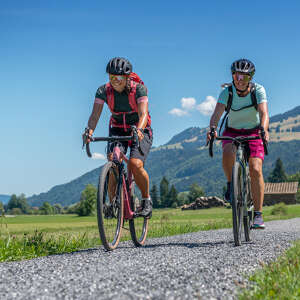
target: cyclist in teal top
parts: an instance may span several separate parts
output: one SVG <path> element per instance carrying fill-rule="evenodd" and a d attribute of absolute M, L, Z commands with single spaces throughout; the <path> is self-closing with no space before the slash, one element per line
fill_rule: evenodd
<path fill-rule="evenodd" d="M 268 127 L 269 125 L 269 118 L 266 95 L 264 87 L 256 83 L 251 82 L 255 72 L 255 67 L 253 63 L 246 59 L 240 59 L 232 63 L 231 70 L 233 80 L 231 84 L 223 86 L 224 88 L 219 97 L 213 114 L 210 121 L 210 129 L 215 128 L 216 131 L 220 119 L 226 108 L 229 111 L 223 136 L 260 136 L 263 131 L 265 134 L 265 141 L 269 141 Z M 254 216 L 253 227 L 262 229 L 265 227 L 262 215 L 262 209 L 264 197 L 264 182 L 262 168 L 264 157 L 264 151 L 262 139 L 247 142 L 249 145 L 249 166 L 251 181 L 251 187 L 254 206 Z M 225 200 L 230 201 L 230 185 L 232 169 L 235 159 L 235 154 L 230 141 L 223 141 L 223 167 L 227 180 L 227 190 L 225 194 Z M 207 140 L 210 140 L 210 130 L 207 134 Z"/>

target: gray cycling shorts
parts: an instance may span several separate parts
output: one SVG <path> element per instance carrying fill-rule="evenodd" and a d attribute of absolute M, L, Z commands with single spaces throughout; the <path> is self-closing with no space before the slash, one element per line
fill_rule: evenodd
<path fill-rule="evenodd" d="M 118 144 L 122 152 L 126 155 L 129 146 L 130 150 L 130 158 L 135 158 L 140 159 L 144 164 L 152 146 L 153 138 L 153 133 L 152 128 L 148 128 L 144 130 L 144 137 L 140 142 L 140 147 L 143 153 L 143 155 L 141 152 L 138 148 L 137 144 L 134 144 L 136 143 L 130 141 L 126 141 L 118 142 Z M 127 136 L 131 135 L 130 131 L 126 131 L 125 132 L 123 128 L 112 127 L 109 131 L 109 136 Z M 107 147 L 107 154 L 112 153 L 114 148 L 116 144 L 116 142 L 108 142 Z"/>

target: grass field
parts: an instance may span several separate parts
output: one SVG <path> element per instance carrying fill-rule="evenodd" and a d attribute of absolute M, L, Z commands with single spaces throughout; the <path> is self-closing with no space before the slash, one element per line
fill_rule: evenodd
<path fill-rule="evenodd" d="M 9 217 L 0 217 L 0 261 L 15 260 L 65 252 L 71 252 L 80 249 L 98 246 L 101 244 L 99 236 L 96 217 L 79 217 L 75 215 L 41 215 L 39 216 L 28 215 Z M 153 215 L 149 226 L 148 237 L 159 237 L 211 229 L 228 228 L 232 226 L 231 215 L 231 209 L 221 208 L 213 208 L 204 210 L 189 210 L 183 211 L 179 209 L 157 209 L 153 211 Z M 265 221 L 300 217 L 300 205 L 286 206 L 287 210 L 286 214 L 271 215 L 273 207 L 268 207 L 264 208 L 264 217 Z M 123 230 L 122 235 L 122 240 L 126 240 L 130 239 L 129 230 Z M 124 227 L 128 229 L 128 221 Z"/>
<path fill-rule="evenodd" d="M 2 237 L 7 233 L 18 236 L 26 233 L 30 234 L 37 230 L 45 233 L 58 234 L 72 234 L 94 233 L 98 236 L 97 220 L 95 216 L 89 217 L 79 217 L 75 215 L 22 215 L 13 217 L 0 217 L 0 233 Z M 189 225 L 197 230 L 204 228 L 209 229 L 231 227 L 231 210 L 224 208 L 213 208 L 204 210 L 189 210 L 183 211 L 179 209 L 154 209 L 152 218 L 150 224 L 149 234 L 155 234 L 155 231 L 160 230 L 162 226 L 171 225 L 177 226 L 184 225 Z M 291 218 L 300 217 L 300 205 L 290 205 L 285 207 L 287 208 L 287 215 L 271 215 L 272 207 L 264 207 L 264 220 L 266 221 Z"/>
<path fill-rule="evenodd" d="M 296 241 L 292 247 L 285 252 L 285 254 L 275 261 L 265 266 L 260 270 L 250 276 L 250 282 L 252 282 L 251 288 L 243 291 L 239 298 L 240 300 L 263 299 L 261 300 L 276 299 L 284 299 L 288 300 L 293 299 L 300 299 L 300 280 L 299 282 L 300 274 L 300 241 Z"/>

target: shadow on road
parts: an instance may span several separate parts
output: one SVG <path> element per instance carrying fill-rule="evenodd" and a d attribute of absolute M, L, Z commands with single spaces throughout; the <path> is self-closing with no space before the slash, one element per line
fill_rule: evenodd
<path fill-rule="evenodd" d="M 145 245 L 144 248 L 149 248 L 164 247 L 181 246 L 179 247 L 194 248 L 211 247 L 215 247 L 219 245 L 229 244 L 232 242 L 226 241 L 220 241 L 216 242 L 192 243 L 187 242 L 183 243 L 177 242 L 165 243 L 161 243 L 149 245 Z"/>
<path fill-rule="evenodd" d="M 222 245 L 227 245 L 235 248 L 234 243 L 234 241 L 230 240 L 223 240 L 225 241 L 207 242 L 202 242 L 197 243 L 193 242 L 192 243 L 186 242 L 175 242 L 163 243 L 147 244 L 141 248 L 146 249 L 160 248 L 174 247 L 172 246 L 179 247 L 183 247 L 192 249 L 193 248 L 213 248 Z M 99 245 L 99 247 L 92 248 L 79 250 L 69 253 L 54 254 L 59 256 L 62 255 L 71 255 L 83 253 L 88 253 L 99 252 L 109 254 L 118 252 L 118 250 L 122 250 L 127 249 L 128 251 L 138 249 L 138 248 L 133 245 L 130 241 L 126 241 L 119 244 L 119 246 L 113 251 L 106 251 L 103 246 Z M 253 240 L 252 242 L 242 242 L 242 246 L 245 245 L 250 244 L 254 244 Z"/>

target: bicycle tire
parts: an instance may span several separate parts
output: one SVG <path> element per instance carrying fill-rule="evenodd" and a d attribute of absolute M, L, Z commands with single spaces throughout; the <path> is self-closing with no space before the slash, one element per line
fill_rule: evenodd
<path fill-rule="evenodd" d="M 133 217 L 135 218 L 129 220 L 129 225 L 131 237 L 133 242 L 136 247 L 140 247 L 144 245 L 145 243 L 148 231 L 149 223 L 149 218 L 141 217 Z M 132 193 L 130 197 L 130 203 L 131 209 L 132 211 L 136 211 L 136 207 L 140 205 L 140 203 L 136 203 L 136 199 L 139 202 L 138 198 L 135 197 L 134 190 L 135 184 L 133 181 L 131 189 Z"/>
<path fill-rule="evenodd" d="M 99 180 L 97 198 L 97 215 L 98 227 L 101 240 L 104 247 L 108 251 L 114 250 L 117 246 L 120 240 L 124 215 L 124 201 L 122 185 L 118 188 L 119 176 L 116 171 L 116 165 L 112 162 L 108 162 L 103 166 Z M 113 200 L 109 199 L 109 180 L 113 180 L 111 179 L 114 178 L 116 183 L 115 188 L 114 196 Z"/>
<path fill-rule="evenodd" d="M 232 172 L 231 196 L 232 206 L 232 212 L 233 230 L 234 240 L 235 246 L 240 246 L 241 244 L 241 238 L 243 219 L 243 203 L 242 199 L 243 195 L 243 169 L 239 162 L 235 161 Z"/>
<path fill-rule="evenodd" d="M 249 172 L 247 168 L 246 175 L 247 180 L 246 185 L 245 198 L 246 207 L 244 209 L 244 218 L 243 216 L 244 229 L 245 241 L 247 242 L 251 241 L 251 224 L 253 216 L 253 204 L 252 200 L 251 191 Z"/>

